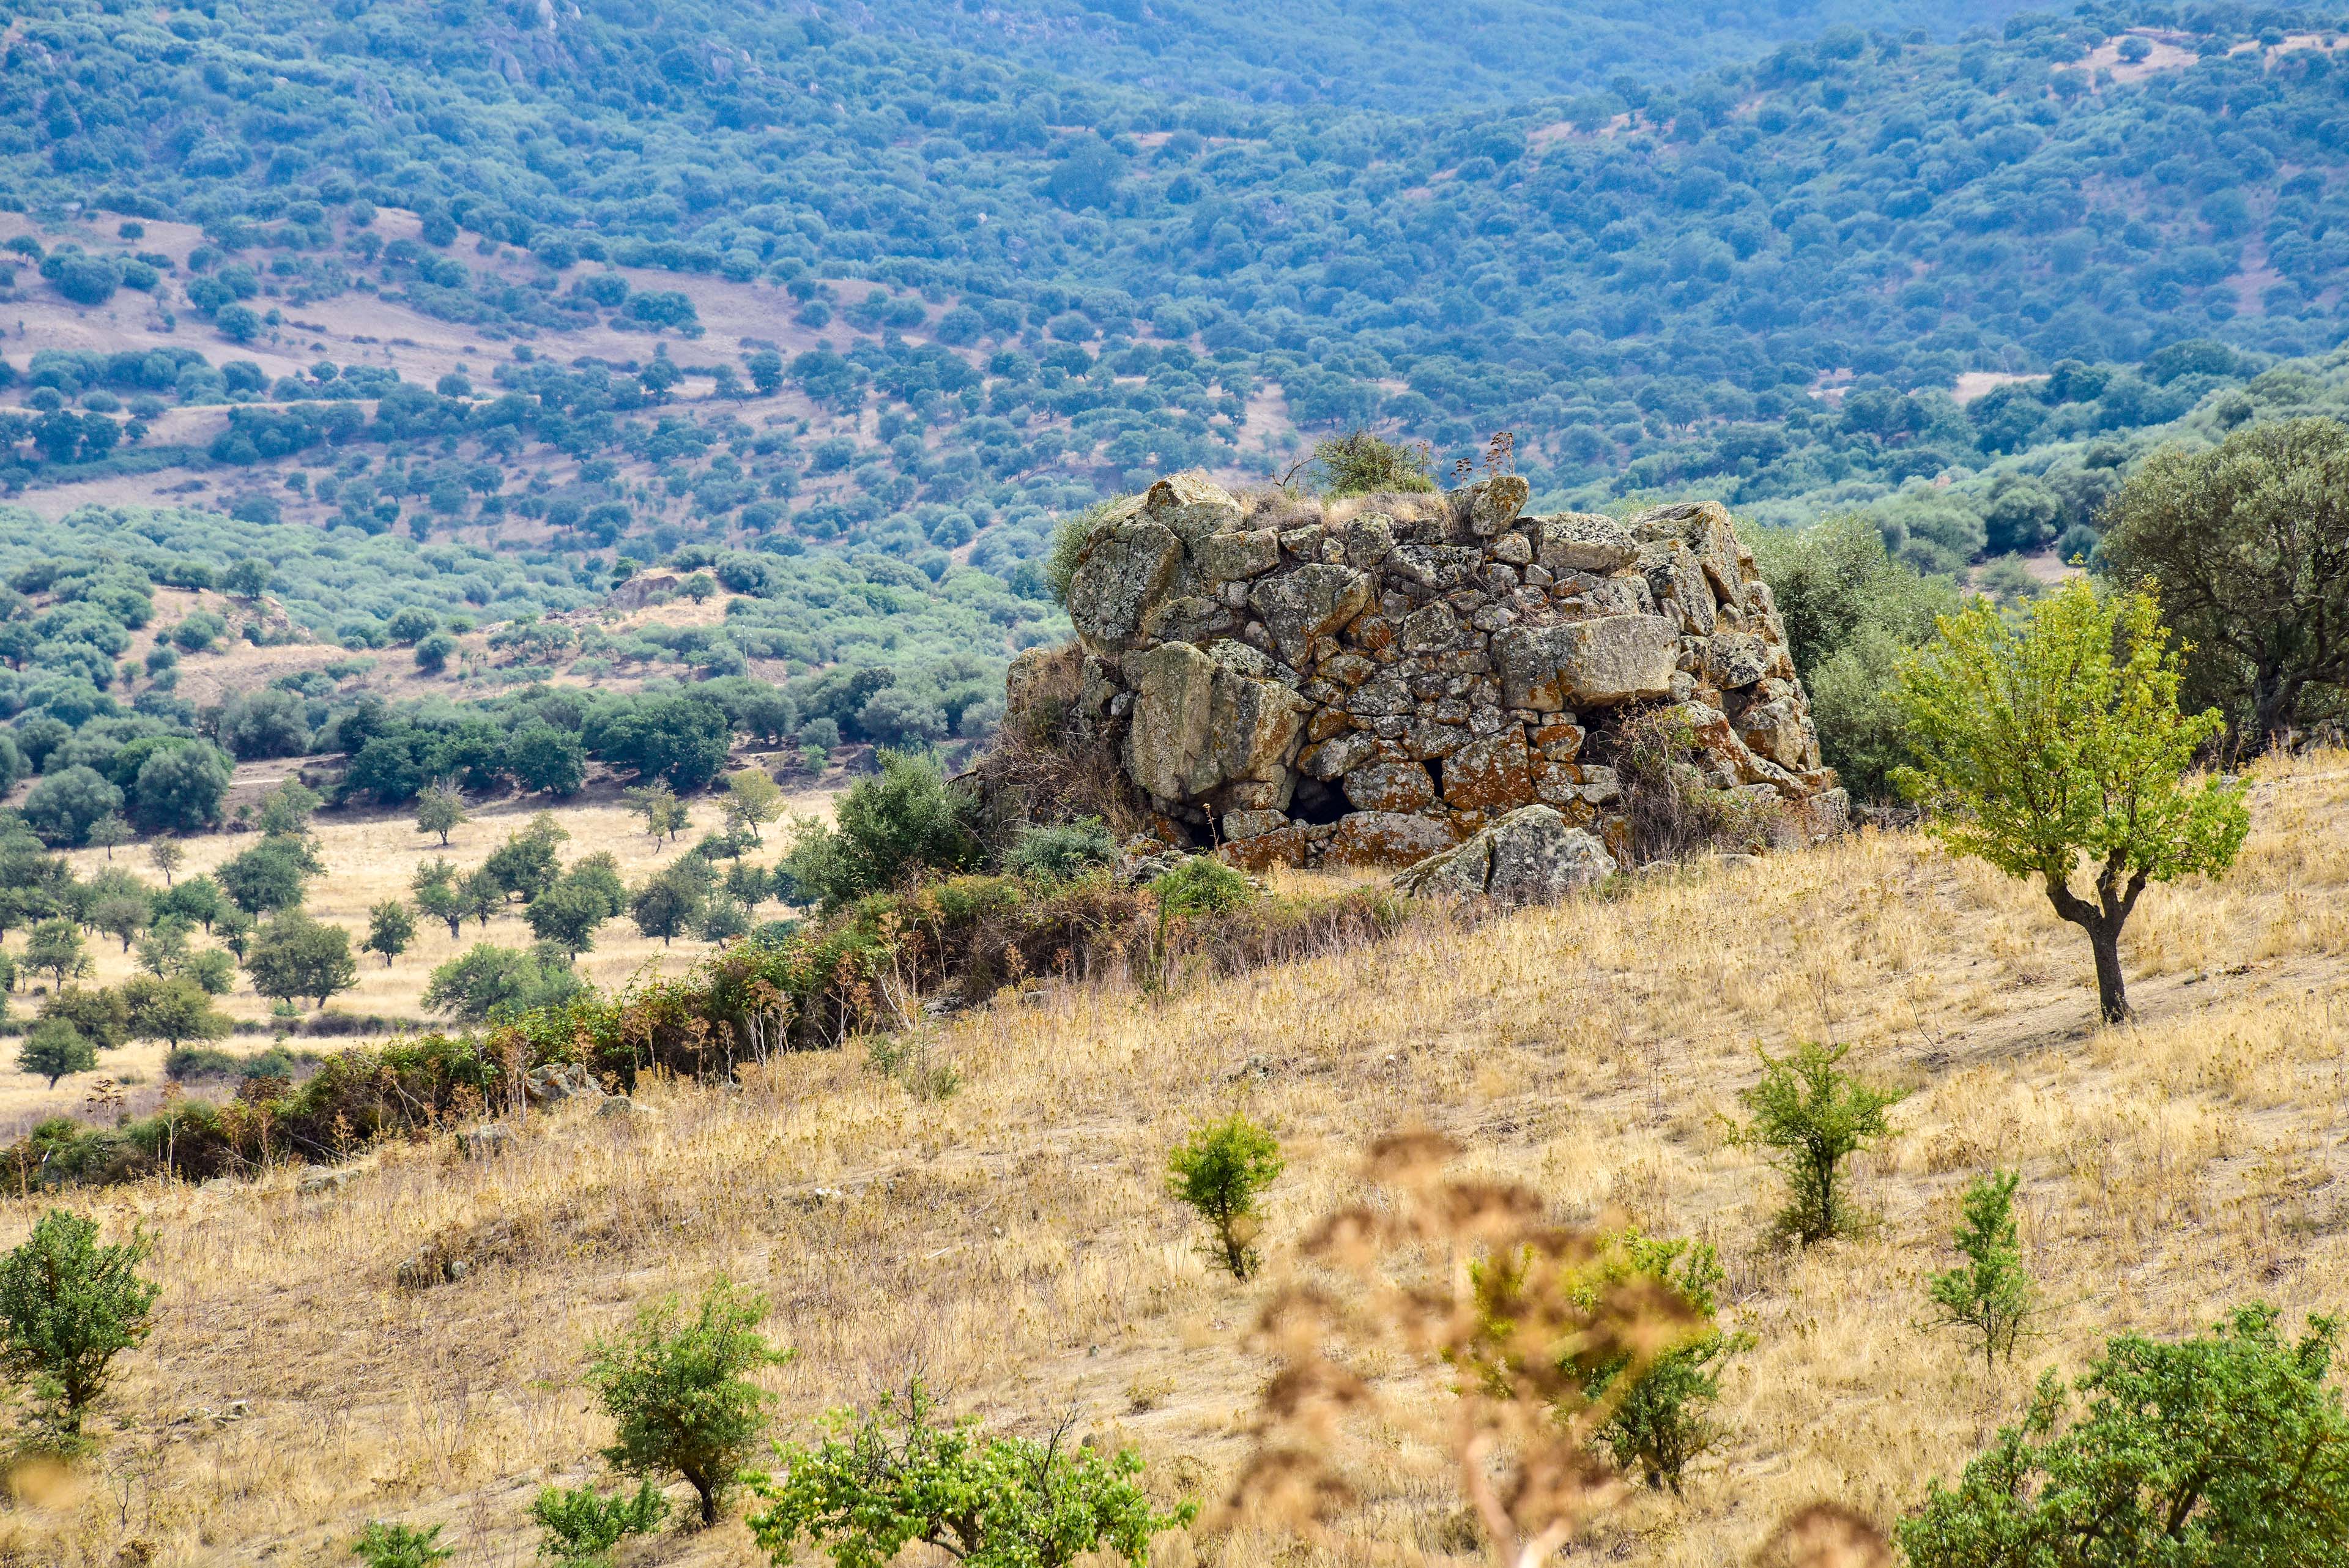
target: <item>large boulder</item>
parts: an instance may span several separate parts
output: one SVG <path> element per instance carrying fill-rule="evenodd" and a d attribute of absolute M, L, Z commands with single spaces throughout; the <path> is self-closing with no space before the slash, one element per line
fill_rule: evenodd
<path fill-rule="evenodd" d="M 1492 635 L 1491 652 L 1506 706 L 1547 713 L 1668 696 L 1679 656 L 1679 628 L 1660 616 L 1617 615 L 1543 626 L 1514 625 Z"/>
<path fill-rule="evenodd" d="M 1618 865 L 1597 837 L 1571 825 L 1553 807 L 1537 804 L 1508 813 L 1456 846 L 1413 865 L 1394 879 L 1398 888 L 1417 897 L 1485 898 L 1506 907 L 1552 904 L 1615 873 Z"/>

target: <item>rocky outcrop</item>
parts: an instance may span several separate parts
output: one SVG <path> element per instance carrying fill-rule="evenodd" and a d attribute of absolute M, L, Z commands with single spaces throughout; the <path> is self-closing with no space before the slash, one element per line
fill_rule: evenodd
<path fill-rule="evenodd" d="M 1416 863 L 1396 879 L 1397 888 L 1414 896 L 1486 899 L 1505 907 L 1552 904 L 1615 873 L 1617 862 L 1593 835 L 1569 825 L 1562 815 L 1551 806 L 1535 805 L 1511 812 L 1457 846 Z"/>
<path fill-rule="evenodd" d="M 1624 521 L 1591 514 L 1525 515 L 1526 482 L 1493 477 L 1444 495 L 1376 497 L 1324 507 L 1284 494 L 1242 501 L 1198 474 L 1176 474 L 1119 505 L 1087 538 L 1067 596 L 1083 660 L 1072 725 L 1080 744 L 1111 748 L 1125 775 L 1174 836 L 1215 844 L 1239 864 L 1410 864 L 1496 830 L 1571 833 L 1598 854 L 1568 853 L 1575 869 L 1630 857 L 1611 746 L 1624 716 L 1660 704 L 1682 710 L 1706 785 L 1770 797 L 1813 825 L 1840 820 L 1841 794 L 1826 768 L 1772 596 L 1723 508 L 1709 501 L 1654 508 Z M 1055 655 L 1035 649 L 1013 663 L 1008 703 L 1017 720 L 1032 670 Z M 1484 876 L 1492 880 L 1501 853 L 1487 844 Z"/>

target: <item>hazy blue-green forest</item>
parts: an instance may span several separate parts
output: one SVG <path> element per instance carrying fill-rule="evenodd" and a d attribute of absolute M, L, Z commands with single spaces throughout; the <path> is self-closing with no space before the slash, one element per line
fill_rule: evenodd
<path fill-rule="evenodd" d="M 1714 495 L 1764 523 L 1867 510 L 1910 566 L 1943 573 L 2097 545 L 2099 506 L 2153 445 L 2343 403 L 2338 306 L 2349 261 L 2349 85 L 2333 11 L 2091 3 L 2066 14 L 1866 3 L 1673 9 L 1635 3 L 1283 10 L 1226 5 L 845 7 L 270 1 L 136 11 L 113 0 L 32 0 L 0 46 L 0 204 L 26 220 L 0 254 L 0 294 L 75 324 L 135 301 L 172 345 L 109 352 L 23 327 L 0 343 L 0 488 L 17 492 L 180 470 L 227 476 L 241 526 L 194 547 L 186 514 L 116 507 L 55 532 L 18 524 L 26 548 L 103 547 L 158 582 L 191 550 L 214 573 L 265 556 L 289 614 L 358 651 L 392 645 L 398 610 L 492 623 L 587 603 L 640 562 L 719 571 L 746 598 L 722 621 L 569 654 L 729 677 L 766 658 L 801 671 L 896 666 L 907 686 L 874 710 L 833 701 L 847 738 L 936 739 L 986 722 L 989 671 L 1059 623 L 1039 566 L 1057 515 L 1183 465 L 1273 478 L 1325 436 L 1363 425 L 1458 459 L 1506 429 L 1541 504 L 1604 507 L 1657 493 Z M 288 348 L 295 320 L 376 301 L 459 325 L 491 349 L 429 384 L 360 363 L 266 373 L 251 355 Z M 103 711 L 115 638 L 75 636 L 36 585 L 7 700 Z M 713 357 L 690 286 L 745 289 L 802 348 L 750 336 Z M 540 355 L 533 341 L 585 328 L 631 334 L 626 357 Z M 300 544 L 272 549 L 275 496 L 326 510 Z M 196 441 L 163 435 L 174 410 L 219 405 L 227 422 Z M 155 251 L 145 223 L 198 224 L 192 249 Z M 59 236 L 95 209 L 101 240 Z"/>

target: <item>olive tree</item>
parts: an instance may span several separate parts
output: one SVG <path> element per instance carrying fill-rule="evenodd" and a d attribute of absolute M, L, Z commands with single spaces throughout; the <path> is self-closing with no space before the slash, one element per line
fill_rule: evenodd
<path fill-rule="evenodd" d="M 2123 929 L 2147 884 L 2198 873 L 2219 874 L 2233 862 L 2249 827 L 2240 785 L 2213 779 L 2190 786 L 2187 777 L 2200 748 L 2224 727 L 2216 710 L 2190 716 L 2179 711 L 2180 659 L 2148 594 L 2105 593 L 2081 580 L 2033 604 L 2023 629 L 2012 628 L 1985 600 L 1940 621 L 1941 638 L 1902 668 L 1900 695 L 1918 765 L 1899 770 L 1895 779 L 1930 810 L 1930 829 L 1956 853 L 1980 857 L 2013 877 L 2039 879 L 2056 914 L 2089 935 L 2103 1018 L 2117 1023 L 2130 1016 L 2117 945 Z M 2090 884 L 2084 894 L 2074 884 L 2085 867 Z"/>

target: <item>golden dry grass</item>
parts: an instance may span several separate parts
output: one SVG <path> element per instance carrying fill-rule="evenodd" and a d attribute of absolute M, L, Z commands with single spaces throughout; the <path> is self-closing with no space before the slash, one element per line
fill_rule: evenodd
<path fill-rule="evenodd" d="M 455 828 L 445 849 L 404 815 L 322 817 L 316 823 L 317 852 L 326 872 L 311 882 L 304 908 L 316 917 L 345 927 L 356 948 L 367 935 L 370 905 L 390 897 L 409 898 L 409 881 L 417 866 L 444 855 L 461 873 L 478 866 L 510 834 L 522 829 L 543 803 L 519 799 L 475 808 L 472 820 Z M 376 955 L 359 953 L 358 984 L 332 1001 L 337 1010 L 398 1019 L 429 1018 L 420 1002 L 431 969 L 482 940 L 525 949 L 533 937 L 517 904 L 487 924 L 467 921 L 462 937 L 452 942 L 445 925 L 419 919 L 415 943 L 390 967 Z M 714 800 L 693 798 L 693 825 L 674 843 L 655 843 L 618 801 L 563 803 L 553 813 L 571 837 L 557 852 L 564 862 L 608 850 L 631 887 L 670 861 L 702 834 L 723 826 Z M 637 975 L 678 973 L 709 950 L 709 945 L 682 937 L 669 945 L 641 935 L 625 915 L 601 929 L 595 948 L 579 960 L 579 971 L 596 984 L 616 989 Z M 83 1104 L 89 1079 L 67 1080 L 55 1089 L 16 1068 L 13 1045 L 0 1051 L 0 1127 L 19 1127 L 40 1116 L 70 1111 Z M 102 1056 L 99 1072 L 145 1091 L 130 1097 L 135 1109 L 158 1090 L 164 1046 L 136 1043 Z M 257 842 L 253 835 L 211 834 L 181 840 L 187 857 L 176 875 L 207 872 Z M 77 875 L 86 877 L 111 863 L 160 888 L 164 884 L 142 846 L 68 853 Z M 102 932 L 86 940 L 93 969 L 88 983 L 117 984 L 136 971 L 136 956 Z M 240 971 L 238 990 L 219 1003 L 233 1019 L 266 1021 L 269 1003 L 248 988 Z M 238 794 L 257 794 L 272 771 L 290 778 L 298 765 L 292 762 L 240 768 Z M 767 866 L 781 858 L 791 835 L 785 822 L 767 828 L 764 846 L 746 857 Z M 820 816 L 828 813 L 833 791 L 789 795 L 790 813 Z M 265 1041 L 242 1035 L 224 1043 L 231 1049 L 254 1049 Z M 294 1042 L 323 1052 L 339 1048 L 332 1038 Z M 19 1016 L 38 1005 L 28 994 L 13 999 Z M 26 935 L 10 936 L 7 950 L 21 953 Z M 781 911 L 769 904 L 757 914 L 770 919 Z"/>
<path fill-rule="evenodd" d="M 793 1057 L 739 1094 L 656 1090 L 663 1116 L 638 1127 L 569 1115 L 534 1120 L 510 1158 L 469 1166 L 442 1144 L 388 1150 L 339 1193 L 299 1197 L 289 1174 L 226 1191 L 149 1187 L 78 1199 L 114 1227 L 148 1225 L 168 1287 L 152 1342 L 130 1358 L 105 1452 L 74 1485 L 0 1518 L 0 1538 L 38 1563 L 108 1565 L 136 1541 L 160 1563 L 333 1563 L 368 1516 L 441 1522 L 466 1565 L 528 1563 L 527 1498 L 543 1479 L 590 1476 L 607 1428 L 576 1384 L 583 1342 L 649 1297 L 728 1275 L 768 1293 L 771 1335 L 801 1354 L 771 1376 L 784 1431 L 921 1367 L 964 1409 L 1033 1430 L 1070 1408 L 1103 1438 L 1141 1446 L 1155 1485 L 1213 1496 L 1239 1466 L 1266 1363 L 1239 1344 L 1306 1224 L 1355 1190 L 1354 1158 L 1369 1135 L 1415 1120 L 1452 1133 L 1482 1168 L 1537 1187 L 1566 1220 L 1617 1209 L 1653 1230 L 1713 1239 L 1730 1268 L 1726 1315 L 1758 1339 L 1724 1389 L 1730 1446 L 1692 1474 L 1685 1501 L 1638 1496 L 1574 1554 L 1688 1566 L 1741 1562 L 1793 1506 L 1827 1496 L 1890 1520 L 2017 1412 L 2036 1366 L 2076 1368 L 2113 1329 L 2183 1334 L 2255 1297 L 2299 1311 L 2335 1307 L 2349 1249 L 2340 1122 L 2349 1006 L 2349 756 L 2335 752 L 2261 770 L 2248 852 L 2226 883 L 2157 889 L 2127 941 L 2139 1023 L 2097 1028 L 2085 942 L 2032 892 L 1906 836 L 1869 834 L 1762 865 L 1643 879 L 1620 896 L 1464 929 L 1431 922 L 1391 941 L 1155 1000 L 1070 988 L 1040 1006 L 999 1005 L 940 1027 L 930 1047 L 964 1075 L 952 1099 L 919 1102 L 851 1052 Z M 1762 1042 L 1849 1040 L 1860 1070 L 1909 1086 L 1897 1141 L 1860 1163 L 1871 1232 L 1792 1258 L 1762 1247 L 1774 1184 L 1721 1130 Z M 1924 1276 L 1946 1264 L 1958 1189 L 1995 1163 L 2022 1168 L 2024 1246 L 2054 1306 L 2023 1368 L 1987 1382 L 1957 1340 L 1920 1329 Z M 1475 1562 L 1444 1456 L 1371 1422 L 1350 1463 L 1361 1501 L 1323 1547 L 1210 1536 L 1165 1542 L 1164 1563 Z M 1278 1129 L 1291 1161 L 1272 1199 L 1270 1276 L 1241 1287 L 1210 1272 L 1162 1186 L 1165 1152 L 1192 1118 L 1234 1107 Z M 396 1264 L 428 1237 L 495 1227 L 503 1261 L 427 1293 L 395 1288 Z M 659 1539 L 643 1560 L 680 1565 L 757 1562 L 743 1529 Z M 1405 1366 L 1366 1366 L 1402 1401 L 1444 1397 Z M 0 1241 L 20 1235 L 38 1206 L 10 1204 Z"/>

